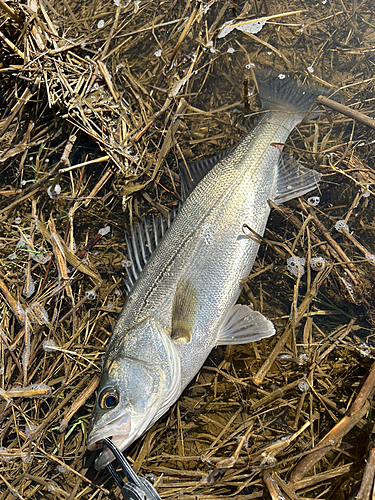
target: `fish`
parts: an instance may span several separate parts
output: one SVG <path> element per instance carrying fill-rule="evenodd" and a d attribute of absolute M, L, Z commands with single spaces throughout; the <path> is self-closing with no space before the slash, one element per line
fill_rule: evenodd
<path fill-rule="evenodd" d="M 317 96 L 328 94 L 321 87 L 300 85 L 291 77 L 266 69 L 255 71 L 263 110 L 257 123 L 232 150 L 208 160 L 193 163 L 181 171 L 182 205 L 178 212 L 169 216 L 168 220 L 153 218 L 138 223 L 127 241 L 129 256 L 128 296 L 112 334 L 104 357 L 98 395 L 91 419 L 87 448 L 92 451 L 102 447 L 103 438 L 109 438 L 123 452 L 166 413 L 200 369 L 215 346 L 243 344 L 270 337 L 275 334 L 274 324 L 258 311 L 237 303 L 242 287 L 241 280 L 249 275 L 254 263 L 270 212 L 269 200 L 281 204 L 315 189 L 321 176 L 318 172 L 304 167 L 281 149 L 290 133 L 313 107 Z M 96 460 L 95 467 L 100 470 L 114 459 L 110 449 L 105 449 Z M 243 232 L 245 226 L 259 237 L 251 237 Z M 314 111 L 310 116 L 314 118 L 322 112 Z"/>

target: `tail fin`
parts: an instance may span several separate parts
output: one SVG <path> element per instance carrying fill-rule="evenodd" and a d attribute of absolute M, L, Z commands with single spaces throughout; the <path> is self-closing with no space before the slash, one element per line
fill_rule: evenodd
<path fill-rule="evenodd" d="M 300 85 L 292 78 L 282 73 L 278 73 L 269 68 L 263 68 L 255 71 L 258 84 L 259 92 L 263 110 L 276 111 L 281 111 L 298 115 L 295 117 L 301 121 L 308 111 L 312 109 L 318 96 L 321 95 L 329 97 L 332 93 L 325 88 L 318 86 L 308 86 Z M 319 116 L 322 112 L 316 111 L 309 116 L 312 118 Z"/>

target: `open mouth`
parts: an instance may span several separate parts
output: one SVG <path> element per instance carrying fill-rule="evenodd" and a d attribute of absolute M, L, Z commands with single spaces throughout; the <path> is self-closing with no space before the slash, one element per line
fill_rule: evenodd
<path fill-rule="evenodd" d="M 104 436 L 104 437 L 100 439 L 96 441 L 92 439 L 90 439 L 90 440 L 87 447 L 89 451 L 96 451 L 102 448 L 103 448 L 103 438 L 106 437 L 109 439 L 119 448 L 120 443 L 124 441 L 129 436 L 125 436 L 117 435 L 119 436 Z"/>
<path fill-rule="evenodd" d="M 117 447 L 121 452 L 129 445 L 131 430 L 131 419 L 129 414 L 121 416 L 108 425 L 105 425 L 90 432 L 87 445 L 88 450 L 95 451 L 103 448 L 103 439 L 106 438 L 110 439 Z M 108 449 L 104 449 L 96 461 L 95 466 L 97 469 L 101 469 L 114 459 L 112 452 Z"/>
<path fill-rule="evenodd" d="M 115 458 L 111 450 L 105 447 L 103 451 L 95 461 L 95 469 L 99 470 L 106 466 L 115 459 Z M 108 437 L 121 452 L 127 448 L 129 444 L 129 435 L 125 436 L 116 436 Z M 91 451 L 97 450 L 103 447 L 103 439 L 96 441 L 91 441 L 87 448 Z"/>
<path fill-rule="evenodd" d="M 128 412 L 123 414 L 109 424 L 105 424 L 100 427 L 94 424 L 93 429 L 89 434 L 87 446 L 88 450 L 93 451 L 103 448 L 103 438 L 109 438 L 122 453 L 125 450 L 140 436 L 145 432 L 150 425 L 155 412 L 147 415 L 148 419 L 143 416 L 132 415 Z M 106 466 L 115 458 L 112 452 L 106 447 L 95 462 L 95 468 L 99 470 Z"/>
<path fill-rule="evenodd" d="M 97 450 L 102 448 L 103 446 L 103 441 L 101 438 L 101 440 L 90 442 L 89 442 L 87 447 L 89 451 L 97 451 Z"/>

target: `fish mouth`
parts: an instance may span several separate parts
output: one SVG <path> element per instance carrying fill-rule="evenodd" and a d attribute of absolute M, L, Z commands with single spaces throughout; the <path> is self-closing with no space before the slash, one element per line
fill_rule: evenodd
<path fill-rule="evenodd" d="M 100 470 L 106 466 L 115 459 L 115 457 L 110 449 L 106 448 L 104 450 L 95 461 L 95 469 Z M 106 437 L 111 440 L 114 445 L 122 452 L 130 445 L 132 441 L 129 437 L 119 436 L 114 436 L 110 437 Z M 87 447 L 92 451 L 97 450 L 103 446 L 103 440 L 90 443 L 90 447 Z"/>
<path fill-rule="evenodd" d="M 99 429 L 89 435 L 87 446 L 89 451 L 95 451 L 103 447 L 103 439 L 106 438 L 110 439 L 121 452 L 123 451 L 133 442 L 134 438 L 131 434 L 131 420 L 129 415 L 114 422 L 105 428 Z M 95 462 L 95 468 L 98 470 L 103 468 L 116 458 L 110 450 L 106 448 L 99 456 Z"/>

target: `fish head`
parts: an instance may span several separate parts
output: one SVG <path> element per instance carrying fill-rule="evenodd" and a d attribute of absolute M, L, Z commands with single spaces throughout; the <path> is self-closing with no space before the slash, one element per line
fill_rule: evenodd
<path fill-rule="evenodd" d="M 152 319 L 146 319 L 127 331 L 120 337 L 118 326 L 107 349 L 104 361 L 98 395 L 91 421 L 88 440 L 88 449 L 93 451 L 102 447 L 103 438 L 110 438 L 122 452 L 147 430 L 171 405 L 181 393 L 181 371 L 180 360 L 175 345 L 171 340 L 169 333 L 157 322 Z M 96 469 L 101 469 L 115 458 L 109 449 L 105 449 L 98 458 L 95 464 Z"/>

